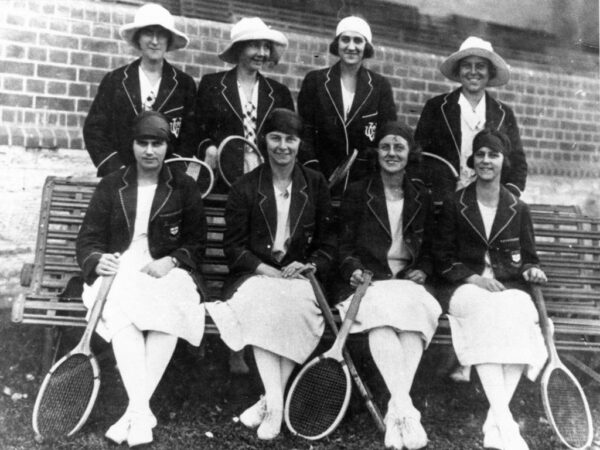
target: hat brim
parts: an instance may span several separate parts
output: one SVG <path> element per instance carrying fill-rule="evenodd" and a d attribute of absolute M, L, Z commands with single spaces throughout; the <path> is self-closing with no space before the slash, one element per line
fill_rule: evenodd
<path fill-rule="evenodd" d="M 238 63 L 238 57 L 237 52 L 233 51 L 234 43 L 257 40 L 266 40 L 272 42 L 272 48 L 269 60 L 274 64 L 278 63 L 286 49 L 288 44 L 287 38 L 280 31 L 269 29 L 264 29 L 266 30 L 253 31 L 240 36 L 233 40 L 223 52 L 218 55 L 221 60 L 234 65 Z"/>
<path fill-rule="evenodd" d="M 130 44 L 130 45 L 139 50 L 139 43 L 132 41 L 137 31 L 148 26 L 161 26 L 170 32 L 172 37 L 171 42 L 166 51 L 172 51 L 185 48 L 189 43 L 189 38 L 183 33 L 173 28 L 168 28 L 163 25 L 164 24 L 152 23 L 140 25 L 139 24 L 131 23 L 122 26 L 119 31 L 121 38 Z"/>
<path fill-rule="evenodd" d="M 451 54 L 441 65 L 439 70 L 448 79 L 459 82 L 461 81 L 457 70 L 455 70 L 457 64 L 463 59 L 470 56 L 477 56 L 489 60 L 496 70 L 496 75 L 488 81 L 487 86 L 491 87 L 500 86 L 507 84 L 510 78 L 510 69 L 507 63 L 497 54 L 484 49 L 476 48 L 468 48 Z"/>

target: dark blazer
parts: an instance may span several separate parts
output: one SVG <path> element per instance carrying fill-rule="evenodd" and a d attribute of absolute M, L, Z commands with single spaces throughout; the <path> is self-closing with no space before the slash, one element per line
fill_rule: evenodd
<path fill-rule="evenodd" d="M 434 97 L 426 102 L 420 117 L 415 133 L 415 139 L 421 147 L 422 151 L 431 153 L 442 158 L 458 172 L 460 172 L 461 130 L 461 111 L 458 102 L 461 91 L 460 88 L 452 92 Z M 527 176 L 527 164 L 519 133 L 519 129 L 513 112 L 507 105 L 495 99 L 486 90 L 486 128 L 498 130 L 506 134 L 511 142 L 512 150 L 510 156 L 511 169 L 502 172 L 502 181 L 515 195 L 519 195 L 524 190 Z M 443 162 L 425 156 L 419 177 L 431 188 L 434 202 L 440 202 L 455 191 L 457 179 Z"/>
<path fill-rule="evenodd" d="M 368 178 L 351 184 L 344 195 L 340 210 L 341 233 L 340 237 L 339 256 L 341 262 L 339 282 L 336 289 L 338 300 L 346 299 L 353 289 L 349 283 L 352 273 L 358 269 L 368 269 L 372 271 L 374 280 L 383 280 L 392 278 L 392 273 L 388 265 L 387 254 L 392 244 L 392 238 L 383 185 L 380 175 L 377 173 Z M 405 177 L 403 185 L 405 196 L 402 218 L 403 239 L 411 258 L 407 267 L 395 277 L 403 279 L 408 271 L 418 269 L 430 275 L 434 272 L 431 253 L 432 211 L 430 196 L 425 186 L 419 181 L 412 181 Z"/>
<path fill-rule="evenodd" d="M 486 235 L 476 196 L 476 182 L 456 193 L 444 202 L 433 245 L 433 250 L 440 275 L 447 281 L 454 284 L 462 284 L 468 276 L 482 273 L 485 265 L 484 260 L 486 251 L 489 252 L 493 271 L 496 279 L 512 287 L 526 288 L 521 273 L 534 266 L 538 266 L 539 260 L 536 252 L 533 227 L 528 206 L 507 189 L 501 186 L 498 206 L 489 239 Z"/>
<path fill-rule="evenodd" d="M 196 120 L 199 136 L 200 158 L 204 158 L 206 148 L 211 145 L 218 146 L 223 139 L 232 135 L 244 136 L 243 121 L 243 111 L 237 85 L 236 68 L 232 70 L 204 75 L 200 82 L 195 102 Z M 257 137 L 261 132 L 264 121 L 273 108 L 286 108 L 294 111 L 294 103 L 289 89 L 285 86 L 272 79 L 265 77 L 258 73 Z M 243 173 L 243 158 L 240 158 L 240 174 Z"/>
<path fill-rule="evenodd" d="M 98 176 L 104 176 L 134 161 L 131 152 L 132 139 L 131 131 L 134 118 L 143 111 L 138 70 L 141 58 L 133 62 L 106 74 L 102 80 L 83 127 L 83 135 L 86 147 L 97 170 Z M 196 86 L 192 77 L 164 61 L 162 76 L 157 97 L 153 109 L 164 114 L 168 119 L 171 131 L 174 135 L 174 152 L 183 156 L 193 156 L 196 145 L 193 128 L 193 102 Z"/>
<path fill-rule="evenodd" d="M 206 245 L 206 221 L 200 192 L 193 180 L 182 172 L 172 170 L 163 165 L 153 201 L 148 229 L 149 250 L 152 257 L 156 259 L 169 255 L 176 257 L 182 268 L 189 270 L 197 281 Z M 95 270 L 99 259 L 103 253 L 123 252 L 130 246 L 136 214 L 137 190 L 137 170 L 134 164 L 111 174 L 102 179 L 95 190 L 78 235 L 76 246 L 77 260 L 82 270 L 85 282 L 91 285 L 97 277 Z"/>
<path fill-rule="evenodd" d="M 229 194 L 225 215 L 226 228 L 223 240 L 224 251 L 229 263 L 230 273 L 224 287 L 224 298 L 229 298 L 238 286 L 247 278 L 252 275 L 261 262 L 280 268 L 294 261 L 314 263 L 321 278 L 325 277 L 335 254 L 336 242 L 332 224 L 333 220 L 328 186 L 322 174 L 299 165 L 294 166 L 289 214 L 290 234 L 287 253 L 279 263 L 271 253 L 275 237 L 277 221 L 277 210 L 271 170 L 269 164 L 263 164 L 234 183 Z"/>
<path fill-rule="evenodd" d="M 377 127 L 387 121 L 396 120 L 396 110 L 391 85 L 386 78 L 363 67 L 359 69 L 355 96 L 347 121 L 344 120 L 340 75 L 340 62 L 331 67 L 310 72 L 306 76 L 302 83 L 298 98 L 298 110 L 304 121 L 304 131 L 302 139 L 307 151 L 301 157 L 301 161 L 306 164 L 315 158 L 327 179 L 336 167 L 356 148 L 359 153 L 346 182 L 360 179 L 373 169 L 365 153 L 367 148 L 374 146 Z"/>

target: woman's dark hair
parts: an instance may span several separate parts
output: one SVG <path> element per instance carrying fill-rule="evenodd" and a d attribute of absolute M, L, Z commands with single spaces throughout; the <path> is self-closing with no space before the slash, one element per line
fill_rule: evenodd
<path fill-rule="evenodd" d="M 233 43 L 230 51 L 231 55 L 235 58 L 235 60 L 239 62 L 239 57 L 243 50 L 247 46 L 252 42 L 261 40 L 244 40 L 246 41 L 241 41 Z M 273 45 L 272 41 L 266 40 L 268 44 L 270 51 L 269 61 L 272 61 L 273 53 Z"/>
<path fill-rule="evenodd" d="M 159 112 L 153 111 L 143 111 L 133 119 L 130 129 L 131 129 L 128 148 L 130 150 L 125 154 L 120 156 L 125 166 L 136 162 L 133 150 L 133 144 L 136 138 L 135 133 L 136 128 L 141 122 L 150 118 L 159 118 L 166 122 L 166 125 L 169 129 L 166 140 L 167 145 L 167 149 L 165 157 L 165 160 L 173 156 L 174 152 L 173 136 L 170 130 L 168 118 Z"/>
<path fill-rule="evenodd" d="M 497 71 L 495 66 L 489 59 L 485 58 L 482 58 L 486 60 L 488 66 L 489 78 L 490 80 L 495 78 L 497 74 Z M 461 62 L 466 58 L 463 58 L 457 62 L 454 66 L 451 74 L 458 78 L 459 77 L 460 67 Z"/>
<path fill-rule="evenodd" d="M 274 108 L 266 118 L 257 142 L 259 150 L 263 155 L 267 155 L 266 141 L 265 137 L 269 132 L 276 131 L 291 135 L 294 135 L 301 139 L 302 138 L 303 124 L 302 118 L 294 111 L 284 108 Z"/>
<path fill-rule="evenodd" d="M 376 133 L 375 144 L 378 146 L 379 142 L 386 136 L 393 135 L 399 136 L 405 139 L 409 147 L 409 153 L 406 167 L 409 167 L 413 168 L 422 162 L 422 156 L 421 149 L 414 139 L 412 128 L 406 123 L 398 121 L 397 122 L 391 121 L 392 122 L 387 122 L 379 126 Z M 379 170 L 378 155 L 378 147 L 374 147 L 370 147 L 367 151 L 367 156 L 369 159 L 374 161 L 373 166 L 377 171 Z"/>
<path fill-rule="evenodd" d="M 473 140 L 472 153 L 468 158 L 466 163 L 469 168 L 474 168 L 474 155 L 477 150 L 483 147 L 487 147 L 503 154 L 504 155 L 502 169 L 503 172 L 511 167 L 510 161 L 509 157 L 512 149 L 510 140 L 506 134 L 498 130 L 494 130 L 485 128 L 476 134 Z"/>
<path fill-rule="evenodd" d="M 339 56 L 339 36 L 335 36 L 337 37 L 330 43 L 329 47 L 329 51 L 332 55 Z M 365 41 L 365 47 L 363 55 L 365 59 L 374 57 L 374 48 L 371 43 Z"/>
<path fill-rule="evenodd" d="M 163 27 L 159 25 L 150 25 L 152 26 L 143 27 L 139 29 L 135 32 L 133 36 L 132 41 L 138 49 L 140 49 L 139 42 L 140 34 L 145 30 L 155 27 L 159 27 L 163 30 L 168 34 L 167 46 L 167 50 L 170 48 L 173 40 L 173 36 L 171 32 Z"/>

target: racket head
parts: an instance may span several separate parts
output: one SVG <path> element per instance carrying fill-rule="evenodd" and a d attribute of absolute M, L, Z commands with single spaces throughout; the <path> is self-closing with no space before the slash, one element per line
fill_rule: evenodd
<path fill-rule="evenodd" d="M 350 399 L 352 386 L 351 379 L 347 366 L 344 362 L 333 358 L 318 357 L 309 362 L 299 373 L 294 380 L 287 395 L 284 411 L 284 419 L 290 432 L 309 440 L 317 440 L 327 436 L 335 430 L 345 415 Z"/>
<path fill-rule="evenodd" d="M 203 198 L 204 198 L 211 192 L 214 185 L 215 179 L 213 171 L 208 164 L 196 158 L 192 158 L 176 157 L 165 160 L 165 163 L 174 165 L 183 169 L 187 175 L 194 179 L 199 187 Z"/>
<path fill-rule="evenodd" d="M 225 182 L 229 187 L 244 174 L 244 155 L 248 152 L 253 155 L 257 166 L 265 162 L 261 153 L 255 143 L 239 135 L 231 135 L 222 140 L 217 150 L 217 164 L 220 175 Z"/>
<path fill-rule="evenodd" d="M 94 355 L 76 352 L 67 354 L 52 367 L 44 379 L 37 396 L 33 410 L 32 421 L 33 428 L 37 436 L 51 440 L 71 436 L 81 428 L 88 418 L 96 400 L 100 385 L 99 367 Z"/>
<path fill-rule="evenodd" d="M 574 376 L 561 362 L 557 364 L 550 364 L 543 374 L 541 382 L 542 400 L 545 411 L 550 424 L 562 443 L 570 449 L 575 450 L 582 450 L 587 448 L 592 444 L 593 436 L 593 423 L 590 408 L 584 392 L 580 384 Z"/>
<path fill-rule="evenodd" d="M 346 177 L 350 170 L 356 159 L 358 154 L 358 150 L 354 149 L 352 153 L 339 165 L 334 169 L 328 180 L 328 185 L 330 189 L 336 185 Z"/>

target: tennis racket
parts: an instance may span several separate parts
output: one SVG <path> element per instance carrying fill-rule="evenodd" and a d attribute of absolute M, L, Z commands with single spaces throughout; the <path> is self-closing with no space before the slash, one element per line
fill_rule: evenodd
<path fill-rule="evenodd" d="M 356 159 L 358 154 L 358 150 L 354 149 L 352 153 L 339 165 L 333 171 L 328 180 L 328 185 L 330 189 L 346 178 L 350 170 Z"/>
<path fill-rule="evenodd" d="M 351 358 L 350 354 L 345 347 L 343 350 L 343 356 L 353 380 L 365 402 L 367 408 L 377 427 L 382 433 L 385 432 L 385 425 L 380 410 L 374 402 L 371 392 L 361 379 Z M 321 287 L 314 274 L 314 269 L 304 272 L 312 286 L 318 303 L 329 326 L 336 336 L 338 335 L 338 328 Z M 289 421 L 286 415 L 286 424 Z"/>
<path fill-rule="evenodd" d="M 235 135 L 231 135 L 222 140 L 217 150 L 217 165 L 221 176 L 225 182 L 229 187 L 239 178 L 245 173 L 250 171 L 265 161 L 257 147 L 253 142 L 241 136 Z"/>
<path fill-rule="evenodd" d="M 208 164 L 196 158 L 175 157 L 164 161 L 166 163 L 171 164 L 175 164 L 176 166 L 183 165 L 186 174 L 194 179 L 198 185 L 202 194 L 202 198 L 205 198 L 211 191 L 214 185 L 214 173 Z"/>
<path fill-rule="evenodd" d="M 285 407 L 284 416 L 287 425 L 292 433 L 310 440 L 315 440 L 323 438 L 333 432 L 343 418 L 349 403 L 351 392 L 351 380 L 349 370 L 343 358 L 343 348 L 359 308 L 362 299 L 371 281 L 372 273 L 368 271 L 363 271 L 363 282 L 358 287 L 353 297 L 339 333 L 333 345 L 330 350 L 312 360 L 299 372 L 290 388 Z"/>
<path fill-rule="evenodd" d="M 94 304 L 91 310 L 88 324 L 80 341 L 74 349 L 58 361 L 50 370 L 44 379 L 34 405 L 32 421 L 33 428 L 38 442 L 48 439 L 54 439 L 72 435 L 81 428 L 89 416 L 94 405 L 100 386 L 100 372 L 98 363 L 90 348 L 90 340 L 99 320 L 109 291 L 115 276 L 107 276 L 102 279 L 101 285 Z"/>
<path fill-rule="evenodd" d="M 449 169 L 453 176 L 457 178 L 459 177 L 459 174 L 453 165 L 448 161 L 444 158 L 438 155 L 428 152 L 422 152 L 423 157 L 427 157 L 437 161 L 441 163 L 448 169 Z"/>
<path fill-rule="evenodd" d="M 587 448 L 592 444 L 593 436 L 593 425 L 591 413 L 587 399 L 579 382 L 559 358 L 554 342 L 554 330 L 553 323 L 548 317 L 544 299 L 539 285 L 532 284 L 532 293 L 538 307 L 540 322 L 549 356 L 548 363 L 541 377 L 541 388 L 542 400 L 546 415 L 552 427 L 562 443 L 570 449 L 575 450 L 582 450 Z"/>

